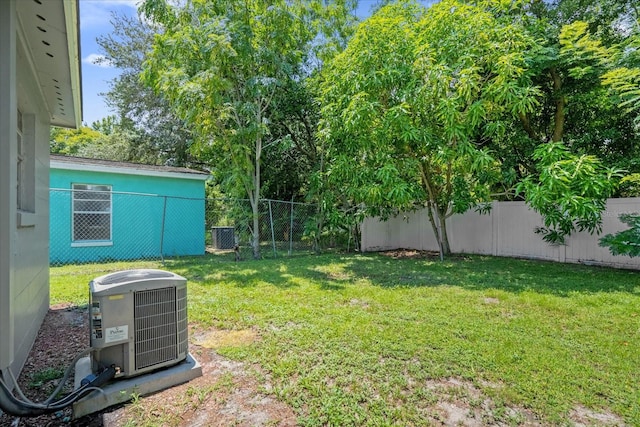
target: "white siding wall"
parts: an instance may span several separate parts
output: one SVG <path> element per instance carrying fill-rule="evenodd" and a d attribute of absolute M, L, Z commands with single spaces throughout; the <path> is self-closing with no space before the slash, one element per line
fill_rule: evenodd
<path fill-rule="evenodd" d="M 617 219 L 621 213 L 640 212 L 640 198 L 629 198 L 625 199 L 610 199 L 603 215 L 603 232 L 599 235 L 591 235 L 586 232 L 576 233 L 568 238 L 565 245 L 549 245 L 533 230 L 542 225 L 542 219 L 538 214 L 528 208 L 524 202 L 494 202 L 490 215 L 481 215 L 472 211 L 449 218 L 447 223 L 449 240 L 453 252 L 483 254 L 551 260 L 561 262 L 594 264 L 636 269 L 640 269 L 640 259 L 623 256 L 612 256 L 607 248 L 600 247 L 598 243 L 601 236 L 623 230 L 628 228 Z M 373 251 L 397 249 L 439 250 L 425 210 L 407 214 L 408 221 L 401 216 L 392 218 L 385 222 L 375 218 L 367 218 L 362 225 L 362 251 Z"/>
<path fill-rule="evenodd" d="M 0 366 L 0 370 L 9 367 L 17 375 L 24 364 L 49 305 L 49 286 L 48 253 L 49 227 L 48 221 L 49 115 L 44 109 L 44 100 L 39 89 L 40 85 L 31 67 L 22 40 L 16 35 L 15 3 L 2 1 L 0 5 L 2 43 L 0 47 L 3 79 L 0 83 L 0 153 L 0 200 L 0 271 Z M 17 206 L 16 178 L 17 174 L 17 150 L 16 125 L 18 108 L 23 113 L 23 142 L 31 145 L 31 161 L 34 166 L 29 177 L 35 201 L 33 212 L 19 212 Z M 17 55 L 10 54 L 10 49 L 16 49 Z"/>
<path fill-rule="evenodd" d="M 13 360 L 13 311 L 11 301 L 11 284 L 13 280 L 13 247 L 15 223 L 16 195 L 15 187 L 16 167 L 16 107 L 17 103 L 16 92 L 15 53 L 16 27 L 15 6 L 13 2 L 0 1 L 0 157 L 0 372 L 11 364 Z"/>

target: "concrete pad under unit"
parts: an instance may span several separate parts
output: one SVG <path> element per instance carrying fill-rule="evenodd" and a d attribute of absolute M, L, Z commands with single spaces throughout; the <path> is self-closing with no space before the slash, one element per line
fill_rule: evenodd
<path fill-rule="evenodd" d="M 102 387 L 102 393 L 96 391 L 73 404 L 73 415 L 75 419 L 104 409 L 111 406 L 131 400 L 133 394 L 143 396 L 187 382 L 202 375 L 202 368 L 199 362 L 193 358 L 190 353 L 185 360 L 176 365 L 145 374 L 129 378 L 116 379 Z M 91 364 L 89 356 L 78 360 L 75 369 L 75 380 L 77 389 L 82 378 L 91 373 Z"/>

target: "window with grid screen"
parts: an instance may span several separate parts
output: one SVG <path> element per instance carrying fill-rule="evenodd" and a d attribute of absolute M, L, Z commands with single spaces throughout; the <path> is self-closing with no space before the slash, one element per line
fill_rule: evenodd
<path fill-rule="evenodd" d="M 24 206 L 25 180 L 25 144 L 23 140 L 23 121 L 22 112 L 18 109 L 17 116 L 17 206 L 19 210 L 23 210 Z"/>
<path fill-rule="evenodd" d="M 24 212 L 35 213 L 35 195 L 36 191 L 35 178 L 35 149 L 36 145 L 35 138 L 35 115 L 31 114 L 24 114 L 18 109 L 17 116 L 17 201 L 17 207 L 20 212 Z"/>
<path fill-rule="evenodd" d="M 111 186 L 107 185 L 79 184 L 73 184 L 73 241 L 100 241 L 111 240 L 111 221 L 112 209 Z"/>

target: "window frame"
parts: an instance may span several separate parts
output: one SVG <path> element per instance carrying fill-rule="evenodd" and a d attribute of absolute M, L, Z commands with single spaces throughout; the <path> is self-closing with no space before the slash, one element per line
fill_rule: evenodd
<path fill-rule="evenodd" d="M 113 237 L 113 195 L 112 185 L 104 184 L 72 183 L 71 208 L 71 247 L 96 246 L 111 246 Z M 76 239 L 76 215 L 108 215 L 108 224 L 109 237 L 106 239 L 89 239 L 91 238 Z M 103 211 L 97 210 L 84 210 L 76 209 L 76 201 L 103 202 L 108 201 L 108 210 Z M 94 193 L 108 193 L 108 199 L 102 198 L 88 199 L 76 198 L 76 195 L 87 192 Z M 104 187 L 109 190 L 98 190 L 99 187 Z"/>
<path fill-rule="evenodd" d="M 25 200 L 24 197 L 25 193 L 26 161 L 26 151 L 25 147 L 26 141 L 24 141 L 23 120 L 23 116 L 22 112 L 19 108 L 17 111 L 17 124 L 16 128 L 17 138 L 16 142 L 17 144 L 17 174 L 16 178 L 17 180 L 16 187 L 17 185 L 16 197 L 17 209 L 20 211 L 24 211 Z"/>
<path fill-rule="evenodd" d="M 36 212 L 35 191 L 36 193 L 35 165 L 36 147 L 35 130 L 35 115 L 29 113 L 25 113 L 18 108 L 17 112 L 16 141 L 17 145 L 16 152 L 16 166 L 17 170 L 16 181 L 16 200 L 17 208 L 19 212 L 32 214 Z"/>
<path fill-rule="evenodd" d="M 36 124 L 35 115 L 30 113 L 25 113 L 21 108 L 17 108 L 16 133 L 16 196 L 17 228 L 25 228 L 34 227 L 38 221 L 36 214 L 36 178 L 35 161 L 36 151 L 35 128 Z"/>

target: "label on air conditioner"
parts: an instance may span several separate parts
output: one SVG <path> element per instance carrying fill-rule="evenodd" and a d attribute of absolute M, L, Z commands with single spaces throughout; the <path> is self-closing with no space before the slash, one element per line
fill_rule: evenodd
<path fill-rule="evenodd" d="M 92 335 L 93 339 L 102 339 L 103 337 L 102 320 L 102 316 L 100 308 L 100 304 L 99 301 L 92 302 L 90 317 L 91 315 Z"/>
<path fill-rule="evenodd" d="M 118 326 L 105 329 L 105 335 L 104 333 L 105 343 L 115 342 L 128 339 L 128 325 L 124 325 L 122 326 Z"/>

